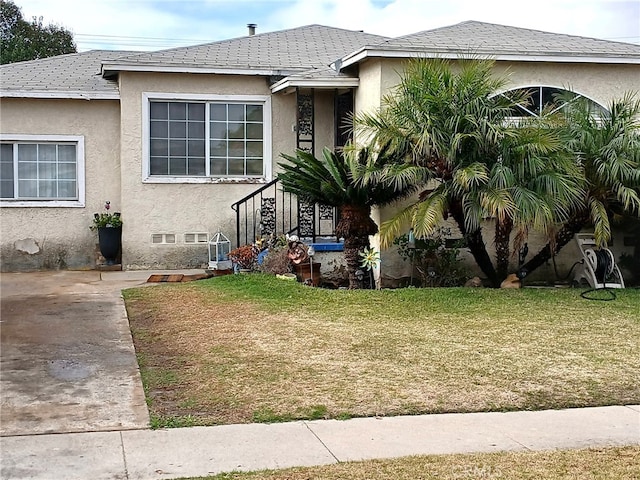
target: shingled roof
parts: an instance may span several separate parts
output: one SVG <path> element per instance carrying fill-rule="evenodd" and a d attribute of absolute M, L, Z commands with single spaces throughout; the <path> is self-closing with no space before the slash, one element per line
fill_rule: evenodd
<path fill-rule="evenodd" d="M 284 78 L 272 86 L 274 92 L 296 86 L 355 87 L 359 80 L 339 70 L 370 57 L 390 57 L 405 58 L 429 55 L 453 58 L 471 55 L 499 60 L 524 61 L 619 63 L 640 64 L 640 45 L 553 33 L 474 21 L 468 21 L 451 26 L 434 29 L 392 39 L 362 32 L 318 25 L 312 25 L 193 46 L 150 52 L 134 52 L 98 50 L 0 66 L 0 97 L 25 97 L 111 99 L 119 99 L 117 82 L 111 79 L 120 71 L 178 72 L 257 75 Z M 335 70 L 327 68 L 334 61 Z"/>
<path fill-rule="evenodd" d="M 93 50 L 88 52 L 69 54 L 29 61 L 7 64 L 0 66 L 0 92 L 3 97 L 33 97 L 56 98 L 108 99 L 119 99 L 117 82 L 103 78 L 101 71 L 102 62 L 108 60 L 133 53 L 128 51 Z"/>
<path fill-rule="evenodd" d="M 421 55 L 455 58 L 462 56 L 490 57 L 496 60 L 617 63 L 640 63 L 640 45 L 609 41 L 593 38 L 548 32 L 476 21 L 467 21 L 455 25 L 428 30 L 388 40 L 375 44 L 368 44 L 336 61 L 335 65 L 341 68 L 360 61 L 367 57 L 396 57 L 403 58 Z"/>
<path fill-rule="evenodd" d="M 126 70 L 195 72 L 212 73 L 248 73 L 270 75 L 286 75 L 318 68 L 323 69 L 336 59 L 367 44 L 383 42 L 389 38 L 362 32 L 318 25 L 309 25 L 301 27 L 243 37 L 206 44 L 139 54 L 104 63 L 104 73 Z"/>

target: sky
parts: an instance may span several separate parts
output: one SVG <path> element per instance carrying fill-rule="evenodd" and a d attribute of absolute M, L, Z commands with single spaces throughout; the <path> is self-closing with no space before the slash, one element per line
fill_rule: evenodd
<path fill-rule="evenodd" d="M 405 35 L 471 20 L 640 44 L 640 0 L 323 0 L 12 0 L 21 9 L 25 18 L 43 17 L 43 24 L 55 24 L 72 31 L 79 52 L 96 49 L 123 50 L 154 50 L 207 43 L 247 35 L 247 23 L 257 24 L 256 33 L 263 33 L 311 24 L 319 24 L 393 37 Z"/>

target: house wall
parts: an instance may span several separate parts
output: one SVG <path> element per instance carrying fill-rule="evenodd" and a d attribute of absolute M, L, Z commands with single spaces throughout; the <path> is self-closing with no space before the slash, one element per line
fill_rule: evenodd
<path fill-rule="evenodd" d="M 235 240 L 235 213 L 231 208 L 232 204 L 261 187 L 254 182 L 208 183 L 144 183 L 142 178 L 143 158 L 142 146 L 143 142 L 142 92 L 235 95 L 271 95 L 266 79 L 262 77 L 174 74 L 152 74 L 124 72 L 120 78 L 122 127 L 121 155 L 123 159 L 121 173 L 122 182 L 123 244 L 122 262 L 125 269 L 202 267 L 208 263 L 207 245 L 189 245 L 184 243 L 184 233 L 194 232 L 213 233 L 219 230 L 226 234 L 231 240 Z M 276 94 L 271 97 L 272 138 L 271 149 L 273 171 L 277 171 L 281 152 L 293 154 L 296 147 L 296 134 L 293 127 L 296 121 L 296 94 Z M 332 147 L 334 140 L 333 111 L 333 91 L 316 91 L 315 105 L 316 155 L 326 146 Z M 151 244 L 151 236 L 158 233 L 175 234 L 176 244 Z"/>
<path fill-rule="evenodd" d="M 497 62 L 495 68 L 496 75 L 508 75 L 508 89 L 535 85 L 552 86 L 571 90 L 587 97 L 605 106 L 613 99 L 622 97 L 628 91 L 640 92 L 640 65 L 586 64 L 567 63 L 563 64 L 524 62 Z M 394 59 L 370 59 L 360 65 L 360 76 L 361 82 L 356 95 L 356 112 L 371 111 L 379 107 L 381 97 L 399 82 L 401 73 L 406 60 Z M 381 252 L 381 267 L 383 284 L 393 285 L 408 279 L 411 274 L 411 266 L 397 255 L 397 247 L 391 246 Z M 571 242 L 562 251 L 556 260 L 556 268 L 561 276 L 565 275 L 574 263 L 582 258 L 580 251 L 575 242 Z M 618 228 L 614 233 L 614 244 L 609 246 L 618 258 L 622 253 L 631 254 L 633 248 L 624 246 L 622 240 L 625 235 Z M 554 264 L 550 263 L 535 272 L 528 280 L 532 281 L 555 280 Z M 400 207 L 396 205 L 373 211 L 372 217 L 379 225 L 394 214 Z M 541 235 L 531 234 L 528 240 L 529 252 L 528 260 L 546 243 Z M 483 230 L 485 239 L 490 255 L 494 256 L 493 239 L 493 228 L 490 222 Z M 463 249 L 461 253 L 472 275 L 481 275 L 468 251 Z M 446 225 L 452 227 L 453 237 L 459 236 L 457 228 L 449 221 Z M 512 272 L 517 268 L 517 255 L 511 264 Z M 374 246 L 379 247 L 379 240 L 377 236 L 371 240 Z"/>
<path fill-rule="evenodd" d="M 84 207 L 1 207 L 0 250 L 2 271 L 23 271 L 44 269 L 91 268 L 95 265 L 97 234 L 89 230 L 94 212 L 102 212 L 105 200 L 110 200 L 115 207 L 120 204 L 119 106 L 117 101 L 102 100 L 25 99 L 13 98 L 3 98 L 0 104 L 1 134 L 39 135 L 80 135 L 84 137 L 85 149 L 85 175 L 86 191 Z"/>

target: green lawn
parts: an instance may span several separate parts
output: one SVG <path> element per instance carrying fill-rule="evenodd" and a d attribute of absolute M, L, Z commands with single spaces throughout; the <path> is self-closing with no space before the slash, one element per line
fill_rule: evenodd
<path fill-rule="evenodd" d="M 520 410 L 640 403 L 640 290 L 618 290 L 615 301 L 592 301 L 581 298 L 579 289 L 407 289 L 372 291 L 341 291 L 312 288 L 263 274 L 225 276 L 186 284 L 170 284 L 126 290 L 124 294 L 154 427 L 283 421 L 297 419 L 433 413 Z"/>

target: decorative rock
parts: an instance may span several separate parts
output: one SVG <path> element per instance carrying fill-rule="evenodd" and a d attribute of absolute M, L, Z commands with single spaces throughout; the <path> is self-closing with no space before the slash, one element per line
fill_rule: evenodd
<path fill-rule="evenodd" d="M 519 278 L 518 278 L 516 274 L 509 274 L 505 280 L 501 283 L 501 287 L 499 288 L 521 288 L 521 282 Z"/>
<path fill-rule="evenodd" d="M 477 276 L 470 279 L 465 282 L 464 287 L 483 287 L 481 279 Z"/>

